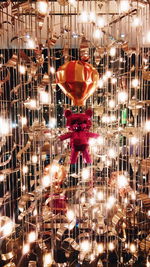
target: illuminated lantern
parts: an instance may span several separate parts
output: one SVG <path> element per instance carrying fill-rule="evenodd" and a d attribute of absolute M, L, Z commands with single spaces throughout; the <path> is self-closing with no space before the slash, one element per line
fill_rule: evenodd
<path fill-rule="evenodd" d="M 56 81 L 57 83 L 65 94 L 67 96 L 73 100 L 73 104 L 77 106 L 80 106 L 85 105 L 85 101 L 93 94 L 97 86 L 98 81 L 99 79 L 99 75 L 96 69 L 91 65 L 85 62 L 81 61 L 69 61 L 71 62 L 67 62 L 59 68 L 56 74 Z"/>

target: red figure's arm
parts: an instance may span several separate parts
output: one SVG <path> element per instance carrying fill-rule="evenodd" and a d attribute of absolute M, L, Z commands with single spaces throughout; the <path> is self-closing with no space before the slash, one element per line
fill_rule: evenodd
<path fill-rule="evenodd" d="M 69 132 L 65 134 L 59 136 L 59 139 L 62 141 L 68 139 L 72 137 L 72 132 Z"/>
<path fill-rule="evenodd" d="M 87 135 L 87 137 L 92 138 L 98 138 L 100 135 L 96 133 L 88 132 Z"/>

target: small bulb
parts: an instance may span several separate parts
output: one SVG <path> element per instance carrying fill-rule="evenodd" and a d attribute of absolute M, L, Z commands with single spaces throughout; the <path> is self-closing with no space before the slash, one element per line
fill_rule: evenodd
<path fill-rule="evenodd" d="M 58 165 L 54 163 L 51 165 L 50 171 L 52 175 L 56 174 L 59 170 L 59 165 Z"/>
<path fill-rule="evenodd" d="M 111 47 L 109 51 L 110 56 L 113 57 L 116 55 L 116 47 Z"/>
<path fill-rule="evenodd" d="M 108 105 L 110 108 L 114 108 L 116 104 L 114 100 L 112 98 L 108 103 Z"/>
<path fill-rule="evenodd" d="M 135 136 L 134 136 L 130 138 L 130 141 L 132 145 L 136 145 L 138 143 L 139 139 Z"/>
<path fill-rule="evenodd" d="M 104 82 L 102 79 L 99 79 L 98 82 L 98 86 L 99 88 L 103 88 Z"/>
<path fill-rule="evenodd" d="M 105 113 L 102 117 L 102 122 L 105 123 L 109 123 L 110 121 L 110 117 L 107 115 Z"/>
<path fill-rule="evenodd" d="M 131 194 L 131 198 L 132 200 L 136 200 L 136 196 L 135 192 L 132 192 Z"/>
<path fill-rule="evenodd" d="M 96 140 L 98 145 L 103 145 L 104 143 L 104 138 L 101 136 L 99 136 Z"/>
<path fill-rule="evenodd" d="M 27 48 L 30 49 L 35 49 L 36 46 L 34 40 L 32 39 L 27 39 Z"/>
<path fill-rule="evenodd" d="M 128 184 L 128 182 L 127 177 L 126 177 L 123 175 L 119 175 L 117 179 L 118 188 L 120 188 L 120 189 L 127 186 Z"/>
<path fill-rule="evenodd" d="M 116 158 L 117 154 L 116 156 L 116 151 L 112 148 L 111 147 L 108 151 L 108 156 L 111 158 Z"/>
<path fill-rule="evenodd" d="M 112 76 L 111 82 L 112 84 L 116 84 L 117 82 L 117 78 L 113 77 Z"/>
<path fill-rule="evenodd" d="M 36 238 L 36 232 L 33 231 L 28 234 L 28 239 L 29 243 L 35 242 Z"/>
<path fill-rule="evenodd" d="M 86 11 L 83 11 L 80 16 L 79 18 L 80 22 L 85 23 L 89 22 L 88 21 L 88 15 Z"/>
<path fill-rule="evenodd" d="M 109 242 L 108 244 L 108 248 L 111 252 L 112 251 L 116 248 L 115 247 L 113 242 Z"/>
<path fill-rule="evenodd" d="M 139 83 L 138 79 L 133 79 L 132 81 L 132 85 L 135 89 L 139 84 Z"/>
<path fill-rule="evenodd" d="M 89 139 L 89 144 L 91 147 L 95 146 L 96 142 L 96 139 L 92 138 Z"/>
<path fill-rule="evenodd" d="M 24 244 L 23 247 L 22 251 L 24 255 L 28 253 L 30 249 L 30 248 L 29 244 Z"/>
<path fill-rule="evenodd" d="M 132 23 L 133 28 L 134 27 L 138 27 L 141 23 L 140 18 L 138 17 L 134 17 Z"/>
<path fill-rule="evenodd" d="M 89 199 L 89 203 L 93 206 L 96 202 L 96 201 L 94 197 L 92 197 Z"/>
<path fill-rule="evenodd" d="M 11 234 L 12 234 L 14 226 L 14 223 L 11 221 L 8 222 L 2 226 L 0 230 L 1 230 L 1 231 L 5 237 L 10 235 Z"/>
<path fill-rule="evenodd" d="M 49 253 L 45 253 L 43 256 L 43 260 L 44 266 L 42 267 L 48 267 L 53 263 L 53 259 L 52 254 L 50 251 Z"/>
<path fill-rule="evenodd" d="M 129 10 L 130 6 L 128 0 L 122 0 L 120 3 L 120 12 L 127 12 Z"/>
<path fill-rule="evenodd" d="M 95 22 L 96 18 L 96 16 L 94 12 L 90 12 L 89 15 L 89 21 L 91 22 Z"/>
<path fill-rule="evenodd" d="M 93 33 L 93 38 L 98 39 L 102 37 L 103 35 L 102 31 L 98 29 L 95 29 Z"/>
<path fill-rule="evenodd" d="M 104 199 L 104 195 L 102 191 L 98 191 L 96 195 L 97 199 L 100 201 Z"/>
<path fill-rule="evenodd" d="M 112 74 L 112 71 L 108 70 L 106 72 L 106 76 L 107 78 L 111 78 Z"/>
<path fill-rule="evenodd" d="M 69 4 L 73 6 L 75 9 L 77 6 L 77 1 L 75 0 L 68 0 Z"/>
<path fill-rule="evenodd" d="M 150 218 L 150 210 L 148 210 L 147 214 Z"/>
<path fill-rule="evenodd" d="M 26 67 L 23 65 L 19 65 L 19 70 L 20 74 L 23 74 L 23 76 L 26 72 Z"/>
<path fill-rule="evenodd" d="M 91 243 L 87 240 L 85 240 L 80 243 L 80 247 L 81 251 L 86 253 L 90 251 L 91 247 Z"/>
<path fill-rule="evenodd" d="M 127 92 L 123 91 L 120 91 L 118 94 L 118 101 L 121 103 L 125 103 L 127 101 L 128 97 L 128 96 Z"/>
<path fill-rule="evenodd" d="M 33 155 L 32 158 L 32 163 L 36 164 L 38 160 L 38 159 L 37 155 Z"/>
<path fill-rule="evenodd" d="M 52 182 L 52 180 L 50 176 L 48 175 L 46 175 L 42 177 L 42 184 L 44 188 L 51 186 Z"/>
<path fill-rule="evenodd" d="M 85 181 L 89 180 L 90 176 L 90 172 L 89 168 L 83 168 L 82 171 L 82 175 L 81 173 L 82 177 L 82 180 Z"/>
<path fill-rule="evenodd" d="M 24 165 L 22 169 L 23 173 L 24 174 L 28 173 L 28 166 L 26 165 Z"/>
<path fill-rule="evenodd" d="M 86 200 L 85 197 L 86 196 L 81 196 L 80 200 L 81 204 L 84 204 Z"/>
<path fill-rule="evenodd" d="M 3 182 L 4 181 L 6 176 L 4 174 L 0 174 L 0 182 Z"/>
<path fill-rule="evenodd" d="M 48 104 L 49 102 L 49 93 L 44 91 L 41 91 L 40 94 L 40 102 L 43 104 Z"/>
<path fill-rule="evenodd" d="M 69 209 L 66 214 L 66 216 L 69 221 L 73 221 L 75 217 L 75 214 L 73 210 Z"/>
<path fill-rule="evenodd" d="M 150 120 L 148 121 L 146 121 L 145 126 L 144 125 L 145 130 L 149 132 L 150 130 Z"/>
<path fill-rule="evenodd" d="M 136 248 L 135 244 L 132 243 L 132 245 L 131 243 L 129 248 L 131 253 L 135 253 L 136 252 Z"/>
<path fill-rule="evenodd" d="M 10 131 L 10 127 L 9 123 L 6 119 L 0 118 L 0 135 L 7 135 Z"/>
<path fill-rule="evenodd" d="M 115 197 L 114 196 L 110 196 L 107 201 L 106 205 L 108 209 L 111 209 L 115 203 L 116 201 Z"/>
<path fill-rule="evenodd" d="M 48 125 L 50 126 L 48 127 L 52 129 L 53 128 L 55 128 L 56 124 L 56 119 L 51 117 Z"/>
<path fill-rule="evenodd" d="M 52 65 L 50 68 L 50 73 L 53 74 L 55 73 L 55 69 Z"/>
<path fill-rule="evenodd" d="M 27 124 L 27 118 L 26 117 L 22 117 L 21 120 L 22 127 L 23 126 Z"/>
<path fill-rule="evenodd" d="M 48 10 L 48 3 L 45 1 L 38 1 L 37 4 L 37 10 L 39 14 L 43 15 L 43 16 L 47 14 Z"/>
<path fill-rule="evenodd" d="M 97 246 L 97 252 L 100 254 L 104 252 L 104 247 L 102 243 L 99 243 Z"/>
<path fill-rule="evenodd" d="M 105 21 L 103 17 L 98 17 L 97 20 L 97 26 L 101 28 L 103 28 L 105 24 Z"/>

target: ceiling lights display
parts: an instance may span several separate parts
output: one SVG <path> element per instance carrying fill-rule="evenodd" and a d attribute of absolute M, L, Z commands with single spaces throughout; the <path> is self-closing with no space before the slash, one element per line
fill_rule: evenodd
<path fill-rule="evenodd" d="M 150 104 L 150 4 L 149 0 L 129 1 L 118 0 L 102 1 L 78 1 L 74 0 L 40 1 L 0 1 L 0 8 L 0 266 L 11 267 L 63 267 L 68 266 L 77 267 L 81 266 L 100 267 L 150 267 Z"/>

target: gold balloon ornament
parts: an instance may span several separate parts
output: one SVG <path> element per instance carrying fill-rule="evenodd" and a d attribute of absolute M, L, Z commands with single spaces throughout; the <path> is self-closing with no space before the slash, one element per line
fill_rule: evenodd
<path fill-rule="evenodd" d="M 67 62 L 59 68 L 56 74 L 56 81 L 57 83 L 67 97 L 68 96 L 72 100 L 74 105 L 78 106 L 82 106 L 85 105 L 86 100 L 93 94 L 96 89 L 99 78 L 99 75 L 97 71 L 92 65 L 87 63 L 83 61 L 71 61 Z"/>

